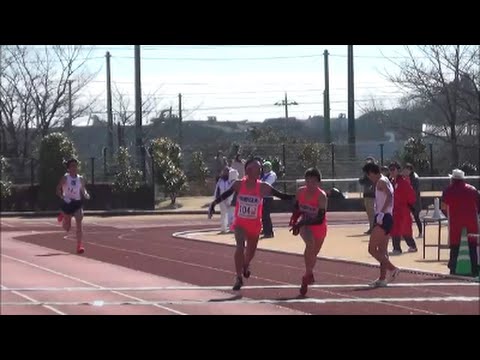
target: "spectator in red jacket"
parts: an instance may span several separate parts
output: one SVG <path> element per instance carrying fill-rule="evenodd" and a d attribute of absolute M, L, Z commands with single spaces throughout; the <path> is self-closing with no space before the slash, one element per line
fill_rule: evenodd
<path fill-rule="evenodd" d="M 402 253 L 401 244 L 401 238 L 404 238 L 408 246 L 408 252 L 417 252 L 417 247 L 413 237 L 412 222 L 410 207 L 415 204 L 416 198 L 415 192 L 410 183 L 409 179 L 400 174 L 400 166 L 397 162 L 393 162 L 389 165 L 389 169 L 391 176 L 391 181 L 394 187 L 393 225 L 391 233 L 393 249 L 390 255 L 399 255 Z"/>
<path fill-rule="evenodd" d="M 450 258 L 448 265 L 451 274 L 455 274 L 461 239 L 462 229 L 466 228 L 468 234 L 479 234 L 479 227 L 477 215 L 479 211 L 480 195 L 475 187 L 465 182 L 465 173 L 459 169 L 455 169 L 450 176 L 451 180 L 451 184 L 444 190 L 442 198 L 443 202 L 442 206 L 446 212 L 449 220 Z M 471 269 L 473 276 L 478 276 L 479 272 L 478 264 L 477 241 L 477 237 L 469 237 L 468 242 L 470 258 L 472 266 Z"/>

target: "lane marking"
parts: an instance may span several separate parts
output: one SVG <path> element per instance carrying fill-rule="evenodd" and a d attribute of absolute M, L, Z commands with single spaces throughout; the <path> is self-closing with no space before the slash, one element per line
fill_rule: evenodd
<path fill-rule="evenodd" d="M 315 298 L 270 299 L 249 299 L 231 300 L 227 299 L 197 300 L 175 300 L 153 301 L 106 301 L 102 302 L 103 307 L 104 306 L 141 305 L 139 306 L 152 305 L 203 305 L 215 303 L 230 304 L 274 304 L 297 303 L 311 303 L 318 304 L 341 303 L 379 303 L 402 302 L 476 302 L 480 301 L 479 297 L 452 296 L 454 297 L 416 297 L 394 298 L 327 298 L 323 299 Z M 2 304 L 6 306 L 18 305 L 25 306 L 53 305 L 58 306 L 80 306 L 84 305 L 97 306 L 99 300 L 93 301 L 65 302 L 7 302 Z"/>
<path fill-rule="evenodd" d="M 92 287 L 96 288 L 96 290 L 101 290 L 106 288 L 104 287 L 81 279 L 52 269 L 35 264 L 25 260 L 19 259 L 15 257 L 4 254 L 0 255 L 7 258 L 30 266 L 53 274 L 61 276 L 65 278 L 79 282 Z M 134 300 L 139 301 L 144 301 L 143 299 L 136 297 L 120 292 L 116 291 L 112 291 L 112 293 Z M 179 315 L 188 315 L 184 313 L 164 306 L 160 305 L 152 305 L 158 307 L 176 314 Z"/>
<path fill-rule="evenodd" d="M 223 269 L 208 266 L 196 263 L 182 261 L 171 258 L 163 257 L 155 255 L 149 254 L 143 252 L 105 245 L 93 242 L 89 243 L 92 245 L 107 248 L 114 250 L 126 252 L 154 258 L 182 264 L 187 265 L 194 267 L 212 270 L 226 273 L 235 274 L 235 272 Z M 437 314 L 427 310 L 412 308 L 414 307 L 405 306 L 398 304 L 391 303 L 390 306 L 395 307 L 403 308 L 412 311 L 422 312 L 428 314 Z M 316 289 L 326 294 L 340 296 L 346 298 L 359 298 L 352 295 L 341 293 L 337 293 L 324 289 Z M 280 281 L 275 280 L 263 277 L 255 276 L 251 276 L 254 278 L 267 281 L 273 283 L 287 285 L 292 285 L 291 283 Z M 69 241 L 75 241 L 69 239 Z M 65 240 L 67 237 L 65 235 Z"/>
<path fill-rule="evenodd" d="M 450 279 L 463 280 L 461 281 L 479 282 L 474 278 L 456 275 L 451 275 L 446 272 L 444 273 L 431 271 L 422 269 L 401 267 L 400 270 L 414 274 L 428 275 L 440 278 L 444 277 Z M 232 247 L 235 247 L 235 244 L 225 243 L 220 243 L 202 238 L 194 237 L 195 234 L 198 235 L 204 232 L 208 232 L 211 230 L 205 229 L 200 229 L 196 230 L 187 230 L 174 233 L 171 235 L 176 238 L 195 241 L 202 243 L 206 243 L 219 244 Z M 334 262 L 340 262 L 348 264 L 379 268 L 379 264 L 374 262 L 356 260 L 335 256 L 327 256 L 320 254 L 318 259 L 327 260 Z M 274 249 L 263 249 L 259 248 L 258 250 L 273 253 L 298 256 L 303 257 L 303 254 L 284 250 Z"/>
<path fill-rule="evenodd" d="M 163 286 L 141 287 L 102 287 L 101 289 L 93 287 L 35 287 L 13 288 L 2 288 L 1 291 L 42 292 L 71 291 L 127 291 L 131 292 L 168 291 L 211 290 L 231 290 L 231 286 L 221 286 Z M 444 283 L 400 283 L 388 284 L 387 288 L 431 287 L 480 287 L 480 285 L 475 283 L 454 283 L 446 282 Z M 309 289 L 330 289 L 353 288 L 360 288 L 371 289 L 367 284 L 314 284 L 309 286 Z M 242 290 L 256 290 L 279 289 L 297 289 L 300 285 L 253 285 L 251 286 L 243 286 Z"/>
<path fill-rule="evenodd" d="M 12 293 L 22 298 L 27 300 L 31 303 L 34 304 L 38 303 L 39 301 L 31 297 L 21 293 L 16 290 L 13 290 Z M 67 314 L 57 309 L 50 305 L 42 305 L 42 306 L 51 311 L 59 315 L 67 315 Z M 10 291 L 12 290 L 8 288 L 3 285 L 0 285 L 0 289 L 3 291 L 7 290 Z M 0 300 L 0 305 L 5 305 L 5 303 L 1 301 Z"/>

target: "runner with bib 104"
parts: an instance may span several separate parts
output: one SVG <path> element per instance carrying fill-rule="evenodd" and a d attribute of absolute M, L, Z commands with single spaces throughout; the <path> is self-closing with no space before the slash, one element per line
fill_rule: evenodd
<path fill-rule="evenodd" d="M 262 224 L 263 197 L 268 196 L 274 196 L 284 200 L 294 200 L 296 196 L 283 193 L 275 189 L 269 184 L 259 180 L 261 165 L 261 159 L 254 158 L 246 162 L 245 167 L 246 176 L 242 179 L 234 182 L 230 189 L 214 200 L 209 207 L 209 218 L 212 218 L 215 206 L 235 193 L 237 196 L 234 219 L 232 226 L 235 235 L 236 245 L 235 257 L 236 279 L 232 290 L 239 290 L 243 285 L 243 277 L 248 278 L 250 275 L 249 265 L 254 257 L 260 235 Z M 246 243 L 246 252 L 245 249 L 245 241 Z"/>

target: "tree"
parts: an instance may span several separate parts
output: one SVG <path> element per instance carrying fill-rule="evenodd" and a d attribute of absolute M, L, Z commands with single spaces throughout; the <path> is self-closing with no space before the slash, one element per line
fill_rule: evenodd
<path fill-rule="evenodd" d="M 466 126 L 479 117 L 480 98 L 479 85 L 479 77 L 475 77 L 476 67 L 478 63 L 478 51 L 472 46 L 450 45 L 416 46 L 420 56 L 415 55 L 411 48 L 407 47 L 408 58 L 405 62 L 398 64 L 401 72 L 397 75 L 389 75 L 388 78 L 406 92 L 405 103 L 407 105 L 425 109 L 426 120 L 431 126 L 423 128 L 423 133 L 450 144 L 451 164 L 454 167 L 458 166 L 460 157 L 459 152 L 460 143 L 458 137 L 463 131 Z"/>
<path fill-rule="evenodd" d="M 417 138 L 411 137 L 405 143 L 403 150 L 399 156 L 403 164 L 407 163 L 411 163 L 414 167 L 416 172 L 420 174 L 424 173 L 428 173 L 430 168 L 430 163 L 429 156 L 427 152 L 427 147 L 421 138 Z"/>
<path fill-rule="evenodd" d="M 8 179 L 7 173 L 8 165 L 7 161 L 4 157 L 0 155 L 0 199 L 2 200 L 8 197 L 11 193 L 11 183 Z"/>
<path fill-rule="evenodd" d="M 2 117 L 0 132 L 10 155 L 26 157 L 31 151 L 28 147 L 39 133 L 42 137 L 47 135 L 50 129 L 58 126 L 69 117 L 70 94 L 69 90 L 71 85 L 72 120 L 86 113 L 93 105 L 96 99 L 85 97 L 82 92 L 95 75 L 88 72 L 85 65 L 90 58 L 90 51 L 81 46 L 8 46 L 3 49 L 0 63 L 2 63 L 0 89 L 2 96 L 0 103 L 0 110 Z"/>
<path fill-rule="evenodd" d="M 284 165 L 281 160 L 278 156 L 273 156 L 275 157 L 267 157 L 266 160 L 271 162 L 272 166 L 272 170 L 274 171 L 277 176 L 278 179 L 280 179 L 284 177 L 285 173 L 285 169 Z"/>
<path fill-rule="evenodd" d="M 187 179 L 181 167 L 181 150 L 178 144 L 176 144 L 168 138 L 159 138 L 153 140 L 150 145 L 149 151 L 154 163 L 155 169 L 155 179 L 160 186 L 163 187 L 164 192 L 170 197 L 171 205 L 175 205 L 179 192 L 187 188 Z"/>
<path fill-rule="evenodd" d="M 116 160 L 117 164 L 116 171 L 114 178 L 113 188 L 114 192 L 123 194 L 128 193 L 135 192 L 139 188 L 141 183 L 142 175 L 141 171 L 137 170 L 132 166 L 131 157 L 128 148 L 120 147 L 118 151 Z"/>
<path fill-rule="evenodd" d="M 56 187 L 61 177 L 65 174 L 66 170 L 64 165 L 64 161 L 73 158 L 77 158 L 77 152 L 72 141 L 63 134 L 59 133 L 53 133 L 46 136 L 41 140 L 39 155 L 39 183 L 40 187 L 39 192 L 39 203 L 41 208 L 44 209 L 48 208 L 56 200 Z M 79 163 L 79 171 L 81 171 L 80 165 Z"/>
<path fill-rule="evenodd" d="M 281 143 L 286 141 L 285 137 L 277 131 L 271 126 L 264 127 L 254 127 L 248 130 L 247 140 L 248 140 L 254 143 L 276 144 Z"/>
<path fill-rule="evenodd" d="M 132 109 L 131 98 L 128 94 L 122 93 L 118 87 L 114 84 L 113 97 L 113 110 L 117 117 L 118 132 L 119 136 L 118 141 L 119 147 L 126 146 L 124 135 L 125 133 L 125 128 L 128 126 L 134 125 L 135 121 L 135 111 Z M 156 107 L 157 109 L 158 98 L 157 94 L 158 90 L 153 91 L 153 92 L 142 95 L 142 115 L 149 115 L 153 119 L 157 118 Z M 162 111 L 158 113 L 162 117 L 165 111 Z"/>
<path fill-rule="evenodd" d="M 205 163 L 202 151 L 197 151 L 192 154 L 192 158 L 190 164 L 190 171 L 189 178 L 190 182 L 194 182 L 199 185 L 206 185 L 206 179 L 208 176 L 209 171 Z"/>
<path fill-rule="evenodd" d="M 330 152 L 326 145 L 315 143 L 306 143 L 298 156 L 298 158 L 301 162 L 303 168 L 319 167 L 322 161 L 328 160 L 330 156 Z"/>

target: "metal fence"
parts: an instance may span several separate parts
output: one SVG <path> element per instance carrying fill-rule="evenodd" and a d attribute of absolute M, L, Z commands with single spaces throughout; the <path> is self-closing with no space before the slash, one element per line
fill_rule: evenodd
<path fill-rule="evenodd" d="M 363 186 L 360 185 L 359 178 L 352 178 L 332 179 L 326 178 L 322 180 L 322 187 L 329 189 L 334 187 L 340 190 L 346 198 L 355 198 L 362 197 L 363 191 Z M 440 197 L 443 191 L 447 188 L 450 183 L 450 178 L 447 176 L 438 176 L 432 177 L 427 176 L 423 177 L 419 177 L 420 190 L 424 197 L 426 195 Z M 278 181 L 277 188 L 285 183 L 290 192 L 304 184 L 304 178 L 300 178 L 295 180 Z M 480 176 L 466 176 L 465 179 L 467 183 L 479 188 Z"/>
<path fill-rule="evenodd" d="M 403 143 L 363 143 L 357 145 L 354 152 L 347 144 L 316 144 L 321 150 L 314 165 L 320 169 L 324 178 L 335 179 L 346 179 L 357 178 L 362 175 L 361 169 L 367 156 L 373 156 L 381 164 L 386 164 L 392 160 L 398 159 L 398 154 L 402 149 Z M 240 145 L 241 157 L 246 158 L 251 154 L 265 158 L 277 158 L 284 164 L 285 174 L 279 181 L 290 181 L 302 178 L 306 166 L 300 159 L 300 155 L 306 144 L 261 144 L 245 143 Z M 188 174 L 190 169 L 192 153 L 201 151 L 209 173 L 210 178 L 216 178 L 218 169 L 215 157 L 220 149 L 228 160 L 232 160 L 231 143 L 206 143 L 194 146 L 185 144 L 182 150 L 182 168 Z M 79 155 L 81 171 L 88 183 L 113 183 L 116 169 L 113 161 L 108 161 L 105 155 L 98 157 Z M 39 167 L 38 159 L 32 158 L 7 158 L 8 166 L 2 177 L 7 177 L 13 184 L 33 185 L 38 183 Z M 418 174 L 422 176 L 447 175 L 446 164 L 441 157 L 441 151 L 429 151 L 428 158 L 432 167 Z M 133 147 L 131 150 L 133 166 L 142 171 L 144 182 L 151 183 L 153 175 L 152 163 L 148 151 L 142 151 L 143 159 L 138 161 Z M 354 185 L 350 182 L 349 191 L 353 191 Z"/>
<path fill-rule="evenodd" d="M 35 158 L 6 158 L 7 166 L 2 175 L 2 178 L 8 180 L 14 184 L 19 185 L 34 185 L 38 183 L 39 179 L 39 161 Z M 115 164 L 111 164 L 105 157 L 78 157 L 80 167 L 79 170 L 86 180 L 88 184 L 103 183 L 113 183 L 115 178 L 116 169 Z M 136 160 L 132 161 L 132 166 L 142 171 L 143 179 L 145 183 L 151 184 L 153 177 L 152 163 L 150 157 L 146 154 L 143 165 L 138 165 Z"/>

